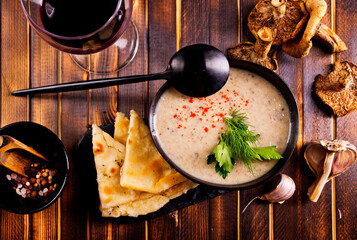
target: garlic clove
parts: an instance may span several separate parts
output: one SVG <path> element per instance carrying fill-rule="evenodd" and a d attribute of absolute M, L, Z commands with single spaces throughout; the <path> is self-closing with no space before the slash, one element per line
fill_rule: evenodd
<path fill-rule="evenodd" d="M 282 203 L 293 195 L 296 189 L 296 186 L 292 178 L 284 174 L 279 174 L 272 179 L 272 190 L 260 197 L 261 200 L 266 200 L 271 202 L 275 202 Z"/>
<path fill-rule="evenodd" d="M 356 159 L 356 147 L 347 141 L 341 140 L 334 140 L 332 141 L 326 140 L 311 141 L 306 148 L 304 156 L 310 168 L 316 176 L 315 182 L 309 187 L 307 195 L 309 196 L 310 200 L 316 202 L 321 194 L 322 191 L 326 183 L 332 178 L 337 176 L 345 171 L 355 163 Z"/>
<path fill-rule="evenodd" d="M 338 153 L 336 157 L 337 158 L 334 162 L 332 168 L 332 172 L 331 176 L 333 177 L 337 176 L 352 166 L 356 160 L 356 150 L 353 150 L 349 149 Z M 354 161 L 350 161 L 353 159 L 354 159 Z"/>
<path fill-rule="evenodd" d="M 319 141 L 313 141 L 307 146 L 305 151 L 304 156 L 310 169 L 313 171 L 315 175 L 319 172 L 321 172 L 323 168 L 323 165 L 326 154 L 325 148 L 321 145 Z"/>
<path fill-rule="evenodd" d="M 266 200 L 272 203 L 276 202 L 280 204 L 284 203 L 286 199 L 287 200 L 293 195 L 296 189 L 296 186 L 294 180 L 288 176 L 284 174 L 279 174 L 272 178 L 272 179 L 269 184 L 269 188 L 268 193 L 265 194 L 260 197 L 258 196 L 249 201 L 245 208 L 243 209 L 242 213 L 245 213 L 244 212 L 253 201 L 257 199 Z"/>

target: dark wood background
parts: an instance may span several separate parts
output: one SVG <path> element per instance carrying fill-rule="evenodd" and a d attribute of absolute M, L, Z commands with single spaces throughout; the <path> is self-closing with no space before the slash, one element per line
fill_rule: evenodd
<path fill-rule="evenodd" d="M 349 49 L 345 53 L 330 55 L 316 44 L 308 56 L 302 59 L 295 59 L 278 50 L 279 68 L 277 72 L 287 83 L 296 97 L 300 113 L 300 131 L 295 153 L 282 171 L 295 179 L 297 190 L 293 197 L 282 205 L 256 201 L 242 214 L 240 213 L 249 200 L 263 193 L 262 187 L 232 192 L 215 198 L 151 220 L 132 224 L 120 224 L 110 219 L 95 220 L 88 211 L 87 202 L 80 193 L 81 188 L 78 169 L 71 168 L 69 181 L 61 198 L 49 208 L 36 214 L 18 215 L 0 209 L 0 239 L 193 239 L 357 239 L 357 210 L 356 203 L 357 165 L 353 166 L 350 170 L 327 184 L 318 202 L 311 203 L 306 196 L 307 189 L 314 179 L 303 158 L 304 145 L 312 140 L 341 138 L 357 144 L 357 112 L 336 119 L 329 110 L 325 110 L 313 100 L 311 87 L 315 76 L 320 73 L 327 74 L 333 62 L 347 60 L 357 62 L 356 40 L 357 0 L 327 0 L 329 9 L 322 22 L 335 30 L 347 44 Z M 59 52 L 40 39 L 30 28 L 27 23 L 18 0 L 1 0 L 1 66 L 0 125 L 4 126 L 13 122 L 26 120 L 39 123 L 49 128 L 61 138 L 70 156 L 70 161 L 73 167 L 73 150 L 80 138 L 94 122 L 99 125 L 113 122 L 117 110 L 127 114 L 133 108 L 143 117 L 148 117 L 148 106 L 163 81 L 60 94 L 45 94 L 33 97 L 15 97 L 10 95 L 11 91 L 26 87 L 93 79 L 102 76 L 84 74 L 72 61 L 68 54 Z M 247 16 L 258 0 L 135 0 L 133 18 L 139 30 L 140 42 L 138 52 L 133 62 L 118 74 L 122 75 L 141 74 L 162 71 L 175 51 L 187 45 L 195 43 L 209 43 L 224 51 L 230 46 L 240 41 L 254 40 L 247 27 Z"/>

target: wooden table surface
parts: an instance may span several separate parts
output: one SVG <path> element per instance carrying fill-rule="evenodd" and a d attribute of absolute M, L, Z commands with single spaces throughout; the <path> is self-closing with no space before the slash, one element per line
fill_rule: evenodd
<path fill-rule="evenodd" d="M 278 50 L 279 68 L 277 72 L 288 84 L 296 98 L 300 112 L 300 132 L 295 152 L 282 171 L 294 179 L 297 186 L 294 196 L 283 204 L 272 204 L 257 200 L 241 215 L 242 210 L 249 200 L 264 192 L 261 187 L 232 192 L 151 220 L 130 224 L 120 224 L 110 219 L 93 219 L 81 194 L 81 187 L 78 170 L 73 167 L 73 155 L 74 147 L 92 123 L 101 124 L 113 123 L 116 111 L 127 113 L 133 108 L 143 117 L 147 117 L 149 105 L 163 81 L 111 87 L 88 91 L 20 97 L 10 96 L 11 91 L 26 87 L 93 79 L 101 76 L 84 74 L 72 61 L 68 54 L 59 52 L 42 40 L 32 31 L 27 23 L 18 0 L 1 0 L 1 73 L 0 122 L 2 126 L 18 121 L 32 121 L 48 127 L 60 137 L 69 153 L 71 166 L 69 181 L 60 199 L 43 212 L 27 215 L 17 215 L 0 209 L 0 239 L 179 239 L 357 239 L 357 208 L 355 203 L 357 198 L 357 164 L 326 185 L 318 202 L 310 202 L 306 194 L 308 188 L 314 179 L 303 158 L 304 145 L 312 140 L 341 138 L 357 144 L 357 112 L 338 118 L 318 105 L 311 95 L 315 75 L 329 73 L 333 62 L 347 60 L 357 62 L 357 27 L 357 0 L 327 0 L 328 10 L 322 21 L 337 32 L 350 48 L 343 53 L 332 55 L 316 44 L 305 59 L 295 59 Z M 175 0 L 135 0 L 133 18 L 138 28 L 140 40 L 138 52 L 133 62 L 118 74 L 123 75 L 152 73 L 164 70 L 172 54 L 182 47 L 195 43 L 212 44 L 225 52 L 228 47 L 240 41 L 254 40 L 247 26 L 247 17 L 257 0 Z"/>

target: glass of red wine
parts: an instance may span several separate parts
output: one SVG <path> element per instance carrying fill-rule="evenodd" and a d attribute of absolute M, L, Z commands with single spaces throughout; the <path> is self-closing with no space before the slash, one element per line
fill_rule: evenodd
<path fill-rule="evenodd" d="M 22 7 L 29 22 L 32 27 L 39 35 L 43 39 L 48 43 L 57 49 L 64 52 L 70 53 L 73 60 L 83 69 L 89 72 L 96 73 L 111 73 L 119 70 L 129 64 L 136 54 L 138 47 L 138 33 L 135 25 L 131 18 L 133 6 L 133 0 L 106 0 L 102 1 L 94 0 L 21 0 Z"/>

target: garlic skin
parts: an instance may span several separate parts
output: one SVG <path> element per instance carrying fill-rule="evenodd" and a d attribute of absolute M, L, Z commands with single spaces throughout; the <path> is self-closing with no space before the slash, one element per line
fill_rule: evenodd
<path fill-rule="evenodd" d="M 278 183 L 274 189 L 260 197 L 261 200 L 266 200 L 270 202 L 277 202 L 281 204 L 286 200 L 290 198 L 294 193 L 296 189 L 296 186 L 294 180 L 288 176 L 284 174 L 280 174 L 275 177 L 276 179 L 275 181 L 273 178 L 272 182 L 277 181 Z"/>
<path fill-rule="evenodd" d="M 307 195 L 308 195 L 311 201 L 315 202 L 318 200 L 325 185 L 328 181 L 344 172 L 349 168 L 356 162 L 357 156 L 356 152 L 356 147 L 347 141 L 341 140 L 316 140 L 318 141 L 313 141 L 308 144 L 305 151 L 304 156 L 310 168 L 316 176 L 315 182 L 309 187 Z"/>

